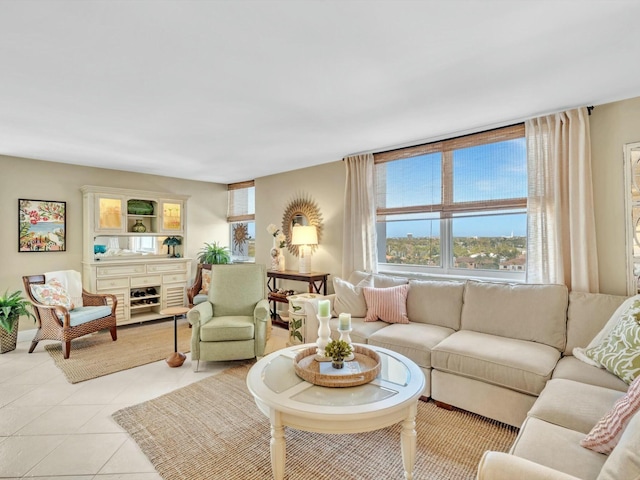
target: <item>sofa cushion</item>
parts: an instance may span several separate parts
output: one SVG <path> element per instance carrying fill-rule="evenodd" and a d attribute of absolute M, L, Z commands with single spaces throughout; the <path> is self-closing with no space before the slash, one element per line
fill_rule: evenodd
<path fill-rule="evenodd" d="M 361 271 L 353 271 L 347 280 L 351 284 L 355 285 L 368 277 L 373 277 L 373 287 L 378 288 L 386 288 L 406 284 L 410 281 L 405 277 L 398 277 L 382 274 L 373 274 Z"/>
<path fill-rule="evenodd" d="M 640 378 L 636 378 L 630 386 L 628 392 L 616 401 L 613 406 L 596 424 L 581 442 L 582 446 L 601 453 L 608 454 L 615 448 L 621 436 L 630 420 L 640 409 Z"/>
<path fill-rule="evenodd" d="M 528 416 L 534 417 L 556 425 L 587 434 L 593 427 L 611 408 L 618 399 L 624 396 L 623 392 L 563 379 L 553 379 L 548 382 L 528 414 Z"/>
<path fill-rule="evenodd" d="M 376 332 L 391 325 L 382 321 L 369 322 L 365 322 L 364 318 L 351 317 L 351 326 L 352 330 L 350 333 L 351 342 L 364 344 L 368 343 L 368 339 Z M 332 338 L 339 338 L 339 334 L 338 330 L 339 322 L 339 318 L 332 318 L 330 321 L 330 327 L 332 334 Z"/>
<path fill-rule="evenodd" d="M 374 345 L 390 349 L 408 357 L 421 367 L 426 368 L 431 368 L 431 349 L 445 338 L 454 333 L 453 329 L 448 328 L 435 325 L 431 325 L 412 322 L 408 324 L 398 324 L 390 325 L 386 328 L 378 330 L 369 337 L 368 343 Z"/>
<path fill-rule="evenodd" d="M 362 289 L 364 287 L 369 287 L 373 286 L 373 277 L 370 275 L 355 285 L 338 277 L 333 277 L 333 284 L 335 296 L 333 305 L 334 315 L 337 316 L 342 313 L 348 313 L 356 317 L 365 317 L 367 312 L 367 307 Z"/>
<path fill-rule="evenodd" d="M 461 329 L 469 330 L 511 338 L 541 343 L 563 351 L 566 343 L 566 318 L 568 302 L 568 291 L 566 286 L 549 284 L 544 285 L 524 284 L 514 284 L 467 281 L 465 289 L 461 319 Z"/>
<path fill-rule="evenodd" d="M 227 341 L 250 340 L 254 339 L 254 320 L 253 316 L 224 316 L 220 317 L 214 317 L 209 321 L 200 327 L 200 340 L 204 342 L 222 342 Z"/>
<path fill-rule="evenodd" d="M 363 292 L 367 307 L 367 313 L 365 319 L 368 322 L 380 320 L 390 323 L 400 323 L 405 324 L 409 323 L 409 319 L 407 315 L 406 304 L 407 295 L 409 288 L 408 284 L 385 288 L 374 288 L 364 287 Z"/>
<path fill-rule="evenodd" d="M 617 446 L 608 457 L 599 474 L 596 480 L 637 480 L 640 476 L 640 413 L 636 413 L 623 433 Z"/>
<path fill-rule="evenodd" d="M 599 473 L 607 458 L 603 455 L 581 447 L 579 443 L 584 434 L 529 416 L 525 421 L 518 436 L 511 449 L 511 453 L 515 455 L 577 477 L 583 480 L 596 480 Z"/>
<path fill-rule="evenodd" d="M 431 356 L 432 368 L 468 377 L 532 395 L 538 395 L 542 390 L 549 379 L 560 355 L 556 349 L 542 344 L 465 330 L 461 330 L 450 335 L 433 348 Z"/>
<path fill-rule="evenodd" d="M 438 281 L 426 281 L 410 280 L 409 285 L 409 291 L 407 297 L 407 313 L 410 321 L 438 325 L 456 330 L 460 330 L 460 319 L 463 295 L 465 285 L 464 282 Z"/>
<path fill-rule="evenodd" d="M 569 301 L 567 317 L 567 342 L 564 353 L 571 356 L 574 347 L 586 347 L 593 338 L 597 335 L 620 305 L 625 301 L 627 297 L 621 296 L 580 292 L 569 292 Z"/>
<path fill-rule="evenodd" d="M 70 326 L 76 326 L 109 316 L 111 315 L 111 307 L 104 305 L 102 306 L 88 306 L 78 307 L 69 311 L 70 321 Z"/>
<path fill-rule="evenodd" d="M 640 312 L 637 313 L 624 315 L 617 324 L 605 338 L 597 346 L 585 349 L 585 355 L 589 358 L 600 364 L 609 371 L 617 376 L 629 384 L 640 374 L 640 333 L 640 324 L 636 315 L 640 315 Z"/>
<path fill-rule="evenodd" d="M 619 378 L 606 370 L 606 369 L 589 365 L 579 360 L 573 356 L 564 356 L 557 364 L 552 375 L 553 378 L 573 380 L 579 382 L 599 386 L 624 392 L 626 392 L 629 386 Z"/>

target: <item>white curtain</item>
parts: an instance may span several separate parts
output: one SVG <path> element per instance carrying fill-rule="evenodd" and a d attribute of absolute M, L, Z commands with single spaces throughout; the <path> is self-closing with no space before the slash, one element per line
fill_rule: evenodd
<path fill-rule="evenodd" d="M 348 278 L 349 274 L 356 270 L 372 272 L 377 272 L 376 224 L 375 207 L 374 162 L 372 154 L 364 154 L 344 158 L 346 173 L 345 200 L 343 235 L 343 249 L 342 272 L 343 278 Z"/>
<path fill-rule="evenodd" d="M 525 121 L 527 143 L 529 191 L 528 202 L 527 282 L 532 283 L 558 283 L 567 285 L 570 290 L 598 293 L 599 289 L 592 183 L 590 146 L 590 133 L 587 109 L 582 108 Z"/>

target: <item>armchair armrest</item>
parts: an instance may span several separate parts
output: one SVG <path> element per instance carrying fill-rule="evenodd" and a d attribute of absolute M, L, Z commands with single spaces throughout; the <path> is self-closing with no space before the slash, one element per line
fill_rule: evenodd
<path fill-rule="evenodd" d="M 40 322 L 46 321 L 50 319 L 56 322 L 61 326 L 66 328 L 70 327 L 70 317 L 69 310 L 62 306 L 54 306 L 42 304 L 34 301 L 35 300 L 30 300 L 33 308 L 38 310 L 38 314 L 37 316 L 40 320 Z"/>
<path fill-rule="evenodd" d="M 481 459 L 478 467 L 477 480 L 511 480 L 515 479 L 524 480 L 581 480 L 576 477 L 528 460 L 520 457 L 500 452 L 486 451 Z"/>
<path fill-rule="evenodd" d="M 83 289 L 82 293 L 83 303 L 86 306 L 100 306 L 109 304 L 108 300 L 112 301 L 111 302 L 111 315 L 116 316 L 117 301 L 117 297 L 112 294 L 97 294 L 91 293 Z"/>
<path fill-rule="evenodd" d="M 255 353 L 257 357 L 264 355 L 264 351 L 266 346 L 267 338 L 268 321 L 270 317 L 270 311 L 268 299 L 263 299 L 257 303 L 254 309 L 255 346 Z"/>
<path fill-rule="evenodd" d="M 210 320 L 213 316 L 213 305 L 208 301 L 203 302 L 190 309 L 187 315 L 187 319 L 194 329 L 194 332 L 203 324 Z"/>

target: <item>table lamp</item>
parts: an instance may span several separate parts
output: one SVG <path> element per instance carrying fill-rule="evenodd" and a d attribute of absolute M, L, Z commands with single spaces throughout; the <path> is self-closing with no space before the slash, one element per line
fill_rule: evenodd
<path fill-rule="evenodd" d="M 316 227 L 314 226 L 303 226 L 297 225 L 292 228 L 292 245 L 299 245 L 299 273 L 311 273 L 311 250 L 310 245 L 315 245 L 318 243 Z"/>

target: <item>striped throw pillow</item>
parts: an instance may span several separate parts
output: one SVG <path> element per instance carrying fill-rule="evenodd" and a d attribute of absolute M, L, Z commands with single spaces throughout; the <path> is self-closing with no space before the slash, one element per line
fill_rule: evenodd
<path fill-rule="evenodd" d="M 617 444 L 625 429 L 630 420 L 640 408 L 640 377 L 637 377 L 631 384 L 626 394 L 616 401 L 611 410 L 596 424 L 585 438 L 580 441 L 581 446 L 585 447 L 600 453 L 607 454 L 611 453 Z"/>
<path fill-rule="evenodd" d="M 409 324 L 406 306 L 406 300 L 409 288 L 408 284 L 385 288 L 377 288 L 363 287 L 363 291 L 367 307 L 367 313 L 364 321 L 371 322 L 379 320 L 389 323 Z"/>

